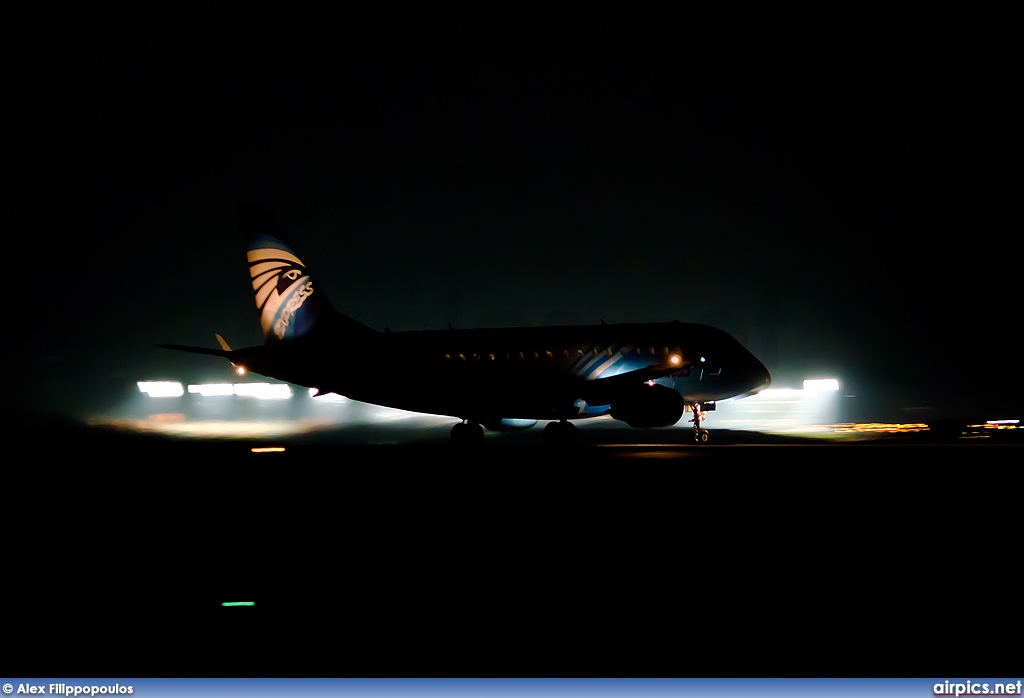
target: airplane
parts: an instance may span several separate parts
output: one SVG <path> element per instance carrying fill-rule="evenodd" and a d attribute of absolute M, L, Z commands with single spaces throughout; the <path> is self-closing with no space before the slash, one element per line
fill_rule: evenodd
<path fill-rule="evenodd" d="M 708 325 L 678 322 L 485 329 L 461 329 L 379 332 L 336 310 L 306 266 L 286 242 L 270 213 L 260 205 L 244 204 L 237 207 L 255 301 L 264 337 L 264 345 L 234 350 L 217 334 L 220 349 L 167 344 L 160 347 L 226 358 L 240 375 L 247 371 L 315 390 L 317 394 L 335 393 L 357 401 L 409 411 L 449 416 L 461 420 L 451 428 L 450 442 L 457 444 L 481 443 L 485 432 L 529 428 L 541 420 L 551 420 L 542 433 L 546 444 L 564 445 L 576 442 L 575 420 L 608 415 L 635 428 L 672 427 L 688 411 L 692 416 L 694 443 L 708 443 L 710 434 L 701 424 L 718 401 L 751 395 L 769 386 L 772 378 L 762 363 L 727 332 Z"/>

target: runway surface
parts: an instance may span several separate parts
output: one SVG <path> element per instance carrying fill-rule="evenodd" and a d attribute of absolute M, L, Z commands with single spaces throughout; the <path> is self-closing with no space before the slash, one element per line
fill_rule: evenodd
<path fill-rule="evenodd" d="M 1019 632 L 1020 502 L 1019 473 L 1024 447 L 1018 443 L 936 442 L 902 439 L 847 444 L 723 434 L 714 447 L 657 442 L 623 445 L 599 438 L 576 449 L 549 449 L 519 440 L 491 440 L 479 449 L 453 449 L 448 444 L 376 445 L 186 440 L 65 426 L 7 431 L 8 449 L 29 443 L 29 455 L 11 456 L 4 470 L 6 553 L 4 615 L 15 643 L 9 664 L 47 674 L 46 656 L 59 654 L 65 674 L 211 675 L 453 676 L 848 675 L 954 674 L 984 660 L 989 674 L 1017 656 L 1000 629 Z M 254 606 L 221 606 L 233 601 L 253 601 Z M 275 444 L 285 451 L 251 452 Z"/>

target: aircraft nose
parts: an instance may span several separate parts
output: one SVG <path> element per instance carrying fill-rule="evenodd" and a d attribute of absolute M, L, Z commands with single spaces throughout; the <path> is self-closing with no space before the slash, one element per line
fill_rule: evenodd
<path fill-rule="evenodd" d="M 755 393 L 768 387 L 771 382 L 771 377 L 769 372 L 765 366 L 751 353 L 747 351 L 747 369 L 744 376 L 748 387 L 747 388 L 750 394 Z"/>
<path fill-rule="evenodd" d="M 752 357 L 753 361 L 754 391 L 759 391 L 769 387 L 771 383 L 771 376 L 767 369 L 756 357 Z"/>

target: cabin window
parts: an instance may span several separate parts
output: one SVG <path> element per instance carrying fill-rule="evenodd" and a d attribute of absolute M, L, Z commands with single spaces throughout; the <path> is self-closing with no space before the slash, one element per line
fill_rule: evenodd
<path fill-rule="evenodd" d="M 524 358 L 524 353 L 520 351 L 519 353 L 518 351 L 518 358 L 521 360 L 525 359 Z"/>
<path fill-rule="evenodd" d="M 650 348 L 649 346 L 649 354 L 653 356 L 656 352 L 655 353 L 655 349 L 652 345 Z"/>
<path fill-rule="evenodd" d="M 578 356 L 581 357 L 584 355 L 584 350 L 582 349 L 578 349 Z"/>
<path fill-rule="evenodd" d="M 451 361 L 451 355 L 449 354 L 445 354 L 444 356 L 444 360 L 447 361 Z"/>
<path fill-rule="evenodd" d="M 505 351 L 504 355 L 503 355 L 505 360 L 508 360 L 510 357 L 509 353 Z"/>
<path fill-rule="evenodd" d="M 474 352 L 473 357 L 476 360 L 480 360 L 480 354 Z"/>
<path fill-rule="evenodd" d="M 460 353 L 458 356 L 461 361 L 466 361 L 466 357 L 465 355 Z"/>
<path fill-rule="evenodd" d="M 533 355 L 535 359 L 539 359 L 539 354 L 536 350 L 535 352 L 534 350 Z"/>
<path fill-rule="evenodd" d="M 563 354 L 564 358 L 568 358 L 569 357 L 569 353 L 568 349 L 564 349 L 566 350 L 563 350 Z"/>
<path fill-rule="evenodd" d="M 492 361 L 495 360 L 495 356 L 493 353 L 489 353 L 488 355 L 490 360 Z"/>
<path fill-rule="evenodd" d="M 610 345 L 608 348 L 607 346 L 606 352 L 608 356 L 612 356 L 613 354 L 612 348 Z"/>
<path fill-rule="evenodd" d="M 623 347 L 620 351 L 621 355 L 626 355 L 629 351 L 628 347 Z"/>
<path fill-rule="evenodd" d="M 668 347 L 666 346 L 663 347 L 663 352 L 666 356 L 670 353 Z"/>
<path fill-rule="evenodd" d="M 635 353 L 638 355 L 642 354 L 641 353 L 641 349 L 638 345 L 635 349 Z"/>
<path fill-rule="evenodd" d="M 551 351 L 545 351 L 545 354 L 548 359 L 553 358 L 553 355 Z"/>

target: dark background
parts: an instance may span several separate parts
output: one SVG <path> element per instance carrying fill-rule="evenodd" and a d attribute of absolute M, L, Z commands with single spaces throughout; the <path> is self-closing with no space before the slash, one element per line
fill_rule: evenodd
<path fill-rule="evenodd" d="M 845 390 L 885 413 L 945 416 L 981 406 L 991 419 L 1020 408 L 1022 350 L 1014 340 L 1020 304 L 1011 184 L 1017 163 L 1008 18 L 979 10 L 910 14 L 857 5 L 824 10 L 793 5 L 715 10 L 594 3 L 564 6 L 504 5 L 322 10 L 256 5 L 226 9 L 170 5 L 90 10 L 45 9 L 9 16 L 4 53 L 5 171 L 3 218 L 9 275 L 4 341 L 11 348 L 9 410 L 58 410 L 78 417 L 104 408 L 137 379 L 200 380 L 227 369 L 153 348 L 159 342 L 214 346 L 214 331 L 240 346 L 260 342 L 233 211 L 243 201 L 266 204 L 337 307 L 380 330 L 678 320 L 713 323 L 732 333 L 766 363 L 779 385 L 817 375 L 840 376 Z"/>

